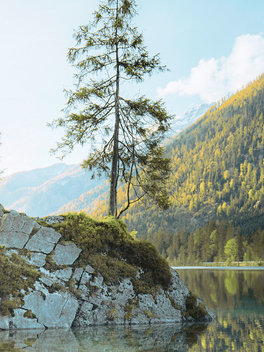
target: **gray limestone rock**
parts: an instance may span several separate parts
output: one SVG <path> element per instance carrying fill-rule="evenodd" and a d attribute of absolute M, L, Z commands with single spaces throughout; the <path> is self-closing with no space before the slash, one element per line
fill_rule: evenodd
<path fill-rule="evenodd" d="M 30 318 L 24 317 L 24 315 L 27 311 L 23 309 L 15 309 L 14 312 L 14 317 L 11 318 L 11 323 L 13 328 L 16 329 L 44 329 L 44 326 L 38 322 L 36 318 Z"/>
<path fill-rule="evenodd" d="M 41 252 L 47 254 L 49 254 L 53 249 L 55 245 L 59 240 L 61 236 L 61 235 L 54 230 L 54 229 L 46 227 L 41 227 L 41 228 L 36 234 L 32 236 L 26 245 L 25 248 L 31 251 L 36 252 Z"/>
<path fill-rule="evenodd" d="M 76 268 L 73 275 L 73 279 L 78 282 L 81 278 L 82 274 L 83 274 L 84 270 L 83 268 Z"/>
<path fill-rule="evenodd" d="M 42 253 L 33 252 L 32 251 L 30 259 L 24 256 L 23 257 L 28 263 L 34 265 L 38 267 L 43 267 L 46 263 L 46 255 Z"/>
<path fill-rule="evenodd" d="M 182 320 L 182 315 L 180 310 L 173 307 L 170 300 L 163 290 L 162 294 L 157 295 L 155 303 L 157 303 L 152 307 L 150 307 L 151 310 L 154 316 L 157 316 L 157 320 L 154 318 L 152 322 L 174 323 Z"/>
<path fill-rule="evenodd" d="M 4 214 L 4 208 L 0 203 L 0 219 Z"/>
<path fill-rule="evenodd" d="M 95 287 L 101 288 L 104 280 L 102 275 L 98 273 L 94 278 L 93 276 L 93 280 L 90 281 L 90 285 L 93 286 L 97 286 Z"/>
<path fill-rule="evenodd" d="M 93 274 L 95 271 L 93 267 L 89 265 L 87 265 L 85 269 L 86 272 L 90 274 Z"/>
<path fill-rule="evenodd" d="M 11 211 L 11 212 L 3 215 L 1 219 L 0 228 L 0 244 L 8 248 L 16 248 L 20 249 L 24 247 L 24 246 L 28 240 L 29 236 L 33 229 L 37 224 L 37 223 L 25 215 L 24 214 L 20 214 L 15 211 Z"/>
<path fill-rule="evenodd" d="M 81 251 L 72 241 L 58 243 L 61 237 L 53 228 L 42 227 L 24 214 L 19 214 L 14 211 L 4 214 L 0 205 L 0 244 L 9 248 L 6 254 L 19 253 L 18 249 L 25 247 L 30 253 L 30 258 L 25 257 L 26 261 L 34 266 L 42 276 L 34 284 L 34 288 L 30 288 L 29 293 L 26 294 L 25 290 L 20 290 L 24 297 L 24 306 L 14 310 L 14 316 L 0 317 L 0 330 L 10 329 L 69 328 L 73 325 L 81 327 L 109 324 L 114 325 L 134 324 L 179 323 L 183 321 L 183 316 L 182 312 L 186 310 L 186 301 L 189 291 L 180 279 L 178 273 L 172 269 L 172 282 L 167 291 L 161 289 L 153 296 L 149 294 L 136 294 L 131 278 L 122 279 L 118 284 L 111 284 L 106 282 L 101 274 L 95 271 L 93 267 L 87 264 L 85 268 L 79 267 L 75 268 L 71 266 L 80 255 Z M 46 256 L 49 252 L 58 268 L 46 269 Z M 208 309 L 208 314 L 204 318 L 205 322 L 215 317 Z M 75 280 L 75 287 L 67 284 L 71 278 Z M 138 278 L 144 272 L 139 269 Z M 28 318 L 32 312 L 33 319 Z"/>
<path fill-rule="evenodd" d="M 8 316 L 0 317 L 0 329 L 4 330 L 13 329 L 44 329 L 44 326 L 38 322 L 36 318 L 28 318 L 23 315 L 28 311 L 24 309 L 15 309 L 14 312 L 14 316 Z"/>
<path fill-rule="evenodd" d="M 0 316 L 0 330 L 7 330 L 9 329 L 9 325 L 10 317 L 6 316 Z"/>
<path fill-rule="evenodd" d="M 68 242 L 70 243 L 61 244 L 57 244 L 54 251 L 53 258 L 54 262 L 58 265 L 72 265 L 79 256 L 81 252 L 81 248 L 80 250 L 73 242 Z"/>
<path fill-rule="evenodd" d="M 73 327 L 85 327 L 89 326 L 94 325 L 94 314 L 93 309 L 94 305 L 88 302 L 84 301 L 81 306 L 79 310 L 77 318 L 76 317 L 73 323 Z"/>
<path fill-rule="evenodd" d="M 71 294 L 67 292 L 60 292 L 50 293 L 46 295 L 45 300 L 40 292 L 36 291 L 30 293 L 23 298 L 25 303 L 24 308 L 29 309 L 35 314 L 37 318 L 39 323 L 44 325 L 47 328 L 70 328 L 74 319 L 79 305 L 77 299 Z"/>
<path fill-rule="evenodd" d="M 48 289 L 46 287 L 43 283 L 42 281 L 37 281 L 34 283 L 35 291 L 39 291 L 42 295 L 42 297 L 46 297 L 49 293 Z"/>
<path fill-rule="evenodd" d="M 107 314 L 109 310 L 109 306 L 105 304 L 101 304 L 101 306 L 99 307 L 88 302 L 84 302 L 81 307 L 78 313 L 78 317 L 74 320 L 73 326 L 76 327 L 85 327 L 93 325 L 105 325 L 109 323 L 108 319 Z"/>
<path fill-rule="evenodd" d="M 84 284 L 79 287 L 83 294 L 82 298 L 84 302 L 81 306 L 74 321 L 74 326 L 88 326 L 93 325 L 116 324 L 124 324 L 125 307 L 128 305 L 129 301 L 135 297 L 135 293 L 130 279 L 123 279 L 119 285 L 109 285 L 103 284 L 99 277 L 100 287 L 91 285 L 92 281 L 90 281 L 90 286 L 97 289 L 90 292 Z"/>
<path fill-rule="evenodd" d="M 45 284 L 46 286 L 51 287 L 53 283 L 53 280 L 50 279 L 45 277 L 41 277 L 39 280 Z"/>
<path fill-rule="evenodd" d="M 71 277 L 72 273 L 72 268 L 68 267 L 70 268 L 66 268 L 55 271 L 54 274 L 56 277 L 64 281 L 68 281 Z"/>
<path fill-rule="evenodd" d="M 170 296 L 179 307 L 183 310 L 187 309 L 186 308 L 185 300 L 189 293 L 189 291 L 180 278 L 178 274 L 175 270 L 171 269 L 172 279 L 172 283 L 169 288 L 168 291 L 168 293 Z"/>
<path fill-rule="evenodd" d="M 86 272 L 84 272 L 81 277 L 80 284 L 81 285 L 85 285 L 91 278 L 91 274 L 90 274 Z"/>

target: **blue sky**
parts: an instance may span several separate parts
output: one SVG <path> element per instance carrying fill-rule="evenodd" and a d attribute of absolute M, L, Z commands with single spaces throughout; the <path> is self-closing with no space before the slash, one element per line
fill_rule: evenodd
<path fill-rule="evenodd" d="M 75 43 L 72 36 L 74 30 L 80 25 L 88 23 L 92 12 L 98 5 L 98 0 L 10 0 L 0 2 L 0 99 L 1 107 L 0 120 L 1 142 L 0 155 L 1 169 L 5 169 L 4 176 L 19 171 L 42 167 L 58 162 L 54 156 L 50 156 L 49 151 L 62 136 L 63 131 L 54 131 L 45 124 L 60 116 L 65 103 L 63 88 L 71 88 L 73 71 L 66 59 L 67 49 Z M 144 35 L 146 45 L 152 54 L 159 53 L 163 62 L 171 71 L 147 78 L 140 88 L 141 92 L 154 99 L 162 96 L 169 111 L 177 115 L 182 114 L 190 105 L 214 101 L 238 89 L 264 71 L 264 2 L 260 0 L 184 0 L 138 0 L 138 15 L 135 21 L 139 29 Z M 78 149 L 64 160 L 69 163 L 80 163 L 87 153 L 86 147 Z"/>

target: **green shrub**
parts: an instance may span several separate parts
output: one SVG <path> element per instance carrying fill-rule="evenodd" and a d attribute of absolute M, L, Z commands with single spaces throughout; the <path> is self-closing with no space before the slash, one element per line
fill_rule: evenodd
<path fill-rule="evenodd" d="M 197 297 L 193 294 L 190 292 L 186 299 L 186 309 L 187 315 L 191 316 L 192 317 L 196 320 L 203 320 L 207 314 L 207 311 L 203 303 L 201 301 L 197 306 Z"/>
<path fill-rule="evenodd" d="M 165 259 L 160 256 L 154 246 L 148 242 L 136 240 L 128 231 L 126 226 L 123 222 L 112 217 L 108 217 L 101 221 L 97 221 L 89 217 L 84 213 L 73 213 L 65 215 L 65 221 L 47 226 L 52 227 L 62 235 L 62 240 L 75 242 L 82 250 L 80 256 L 73 266 L 80 266 L 85 267 L 88 263 L 95 268 L 104 278 L 107 282 L 116 283 L 122 278 L 129 277 L 135 285 L 135 288 L 138 293 L 149 293 L 160 287 L 167 289 L 171 281 L 171 275 L 169 266 Z M 139 279 L 136 276 L 140 268 L 144 272 Z"/>

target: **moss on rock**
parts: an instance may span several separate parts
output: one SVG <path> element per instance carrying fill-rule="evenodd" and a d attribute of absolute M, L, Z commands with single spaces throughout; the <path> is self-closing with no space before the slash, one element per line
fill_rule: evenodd
<path fill-rule="evenodd" d="M 101 221 L 97 221 L 91 218 L 84 213 L 72 213 L 65 215 L 65 221 L 53 224 L 46 225 L 53 228 L 62 235 L 62 241 L 73 241 L 82 251 L 74 266 L 84 267 L 89 264 L 104 277 L 105 281 L 116 284 L 121 279 L 126 277 L 131 278 L 138 293 L 149 293 L 159 286 L 166 290 L 171 282 L 171 275 L 169 266 L 165 259 L 159 255 L 155 247 L 151 243 L 136 240 L 128 231 L 126 226 L 123 222 L 112 217 L 108 217 Z M 140 277 L 136 277 L 140 268 L 143 273 Z"/>
<path fill-rule="evenodd" d="M 23 318 L 24 317 L 31 319 L 36 319 L 36 315 L 30 310 L 28 310 L 23 314 Z"/>
<path fill-rule="evenodd" d="M 186 298 L 186 314 L 190 316 L 196 320 L 201 321 L 206 317 L 207 313 L 207 311 L 205 305 L 201 302 L 198 303 L 197 300 L 197 296 L 196 296 L 190 292 L 188 296 Z"/>
<path fill-rule="evenodd" d="M 109 311 L 107 313 L 107 320 L 110 321 L 114 321 L 116 319 L 117 315 L 117 310 L 114 304 L 111 304 L 110 307 Z"/>
<path fill-rule="evenodd" d="M 28 292 L 30 288 L 34 289 L 34 284 L 36 280 L 40 278 L 40 274 L 35 268 L 35 267 L 29 264 L 22 258 L 18 254 L 14 253 L 8 255 L 4 247 L 0 247 L 0 265 L 1 269 L 0 274 L 0 296 L 1 300 L 0 313 L 2 315 L 6 315 L 13 314 L 13 310 L 23 304 L 23 291 Z"/>
<path fill-rule="evenodd" d="M 137 307 L 138 307 L 139 301 L 137 297 L 128 300 L 128 304 L 124 307 L 124 320 L 130 322 L 133 317 L 133 309 Z"/>

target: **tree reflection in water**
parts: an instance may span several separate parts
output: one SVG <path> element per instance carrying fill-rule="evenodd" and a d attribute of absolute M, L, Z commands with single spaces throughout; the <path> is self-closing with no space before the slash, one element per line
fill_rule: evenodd
<path fill-rule="evenodd" d="M 217 314 L 217 319 L 209 325 L 205 333 L 199 336 L 197 343 L 189 348 L 189 352 L 204 351 L 215 351 L 219 352 L 238 351 L 245 351 L 264 352 L 264 271 L 256 271 L 214 270 L 210 271 L 206 270 L 179 270 L 180 277 L 193 292 L 203 298 L 204 302 Z"/>
<path fill-rule="evenodd" d="M 248 271 L 244 272 L 232 271 L 178 270 L 181 277 L 193 293 L 203 298 L 204 302 L 217 314 L 216 320 L 209 324 L 177 325 L 157 325 L 151 326 L 113 327 L 91 327 L 83 329 L 67 330 L 48 330 L 0 331 L 0 351 L 8 351 L 12 352 L 23 351 L 57 352 L 61 351 L 74 352 L 82 352 L 86 351 L 93 352 L 125 352 L 163 352 L 167 351 L 188 352 L 206 351 L 211 352 L 227 352 L 232 351 L 241 352 L 245 351 L 264 352 L 264 271 L 258 272 Z"/>
<path fill-rule="evenodd" d="M 231 311 L 240 306 L 245 308 L 249 308 L 248 305 L 252 305 L 252 309 L 264 305 L 264 296 L 263 292 L 264 288 L 264 271 L 249 271 L 221 270 L 211 270 L 213 271 L 208 270 L 178 270 L 179 275 L 183 281 L 192 292 L 203 298 L 203 299 L 210 308 L 216 311 L 224 311 L 226 310 Z M 245 300 L 247 304 L 245 305 Z"/>

